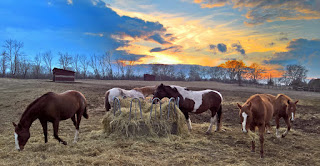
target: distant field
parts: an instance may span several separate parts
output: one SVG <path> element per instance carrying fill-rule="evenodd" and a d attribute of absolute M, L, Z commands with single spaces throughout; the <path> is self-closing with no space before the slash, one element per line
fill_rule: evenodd
<path fill-rule="evenodd" d="M 210 116 L 209 111 L 199 115 L 190 115 L 193 127 L 189 137 L 183 138 L 176 136 L 168 138 L 127 138 L 121 137 L 117 138 L 104 135 L 99 132 L 102 128 L 101 120 L 104 115 L 104 92 L 113 87 L 119 87 L 127 89 L 149 85 L 158 85 L 162 82 L 129 81 L 79 80 L 75 83 L 54 83 L 48 80 L 25 80 L 0 78 L 0 165 L 320 165 L 320 93 L 297 91 L 284 91 L 269 89 L 262 89 L 212 82 L 176 82 L 165 81 L 161 83 L 185 86 L 192 90 L 211 89 L 220 91 L 224 98 L 223 105 L 223 131 L 208 135 L 204 135 L 209 123 Z M 59 135 L 68 142 L 67 146 L 58 143 L 53 137 L 52 124 L 48 125 L 49 142 L 45 144 L 43 137 L 42 128 L 39 121 L 35 121 L 30 129 L 31 137 L 22 153 L 14 149 L 14 129 L 11 122 L 18 122 L 21 115 L 29 103 L 48 91 L 61 92 L 71 89 L 81 91 L 86 97 L 89 104 L 89 120 L 83 118 L 80 127 L 80 139 L 78 143 L 72 143 L 75 130 L 71 120 L 61 121 Z M 291 130 L 285 139 L 276 139 L 274 126 L 271 134 L 265 135 L 265 159 L 259 159 L 259 145 L 258 141 L 255 154 L 250 152 L 251 143 L 247 135 L 242 133 L 236 103 L 244 103 L 249 96 L 256 93 L 268 93 L 273 94 L 284 93 L 295 99 L 299 99 L 296 119 Z M 285 130 L 285 125 L 281 119 L 281 131 Z"/>

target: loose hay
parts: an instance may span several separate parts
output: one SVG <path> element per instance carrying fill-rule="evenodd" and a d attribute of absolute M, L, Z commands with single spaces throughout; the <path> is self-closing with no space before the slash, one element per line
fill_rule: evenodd
<path fill-rule="evenodd" d="M 185 118 L 183 114 L 177 106 L 174 113 L 174 107 L 172 102 L 170 105 L 171 109 L 169 119 L 168 116 L 168 112 L 169 102 L 164 102 L 161 106 L 162 115 L 160 118 L 160 111 L 159 104 L 154 104 L 152 112 L 151 119 L 150 118 L 151 102 L 149 101 L 140 100 L 141 104 L 142 118 L 140 116 L 139 104 L 132 103 L 132 107 L 131 120 L 129 120 L 130 112 L 130 103 L 131 99 L 121 99 L 121 115 L 118 110 L 115 116 L 112 107 L 110 112 L 107 112 L 102 121 L 103 131 L 109 135 L 121 136 L 132 137 L 146 136 L 155 137 L 166 137 L 172 134 L 175 135 L 188 135 L 188 130 L 186 124 Z"/>

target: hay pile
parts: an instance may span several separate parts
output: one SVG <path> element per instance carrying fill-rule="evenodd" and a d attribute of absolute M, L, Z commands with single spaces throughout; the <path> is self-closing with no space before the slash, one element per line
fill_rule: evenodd
<path fill-rule="evenodd" d="M 161 107 L 162 115 L 160 119 L 160 113 L 159 104 L 154 104 L 153 106 L 151 120 L 150 118 L 151 102 L 149 101 L 140 100 L 141 104 L 142 117 L 141 119 L 138 104 L 132 103 L 132 107 L 131 120 L 129 120 L 130 112 L 130 104 L 131 98 L 127 99 L 120 99 L 121 103 L 121 115 L 119 111 L 117 111 L 114 117 L 113 106 L 111 109 L 103 118 L 102 123 L 104 132 L 109 135 L 132 137 L 148 136 L 151 137 L 166 137 L 172 134 L 177 135 L 183 136 L 188 135 L 188 130 L 186 125 L 186 121 L 184 116 L 180 109 L 176 107 L 176 115 L 173 111 L 174 109 L 174 105 L 172 102 L 170 105 L 171 109 L 169 119 L 168 116 L 168 112 L 169 102 L 162 103 Z"/>

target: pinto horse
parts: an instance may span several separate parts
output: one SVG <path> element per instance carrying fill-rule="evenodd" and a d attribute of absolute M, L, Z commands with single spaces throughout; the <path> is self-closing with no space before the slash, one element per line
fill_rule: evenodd
<path fill-rule="evenodd" d="M 298 102 L 298 100 L 294 102 L 291 98 L 283 94 L 279 94 L 276 96 L 274 96 L 270 94 L 262 94 L 265 95 L 272 101 L 274 109 L 274 112 L 273 117 L 275 117 L 276 127 L 276 137 L 280 138 L 280 137 L 284 138 L 287 135 L 291 128 L 291 124 L 290 122 L 294 121 L 296 109 L 296 105 Z M 281 135 L 279 135 L 279 130 L 280 124 L 279 126 L 279 121 L 282 117 L 283 118 L 287 126 L 287 130 Z M 271 125 L 267 126 L 270 127 L 270 126 Z"/>
<path fill-rule="evenodd" d="M 127 90 L 119 88 L 113 88 L 106 91 L 105 96 L 105 107 L 106 111 L 109 111 L 114 98 L 116 97 L 120 97 L 127 98 L 127 97 L 132 98 L 140 98 L 145 99 L 148 95 L 152 95 L 154 92 L 156 88 L 156 86 L 144 86 L 146 87 L 136 88 L 135 88 L 131 90 Z"/>
<path fill-rule="evenodd" d="M 25 145 L 30 137 L 30 132 L 29 130 L 33 122 L 37 119 L 39 119 L 42 126 L 45 140 L 45 144 L 48 142 L 47 135 L 47 122 L 52 122 L 53 124 L 54 136 L 57 140 L 67 146 L 67 143 L 61 139 L 58 135 L 59 125 L 59 121 L 64 120 L 71 118 L 76 129 L 74 140 L 76 142 L 78 139 L 80 121 L 83 115 L 88 120 L 87 107 L 87 103 L 85 98 L 83 94 L 77 91 L 70 90 L 63 93 L 58 94 L 51 92 L 45 94 L 38 98 L 30 104 L 28 106 L 22 115 L 20 121 L 18 125 L 13 122 L 15 129 L 15 141 L 16 149 L 23 150 Z"/>
<path fill-rule="evenodd" d="M 273 105 L 269 98 L 264 95 L 258 94 L 252 96 L 242 105 L 241 106 L 238 102 L 237 104 L 240 110 L 239 113 L 240 118 L 242 125 L 242 132 L 247 133 L 249 128 L 251 132 L 255 132 L 255 128 L 258 127 L 259 131 L 260 141 L 260 157 L 263 158 L 264 150 L 263 152 L 264 136 L 266 124 L 270 124 L 269 123 L 272 118 L 274 110 Z M 256 151 L 255 150 L 255 140 L 252 140 L 252 152 Z"/>
<path fill-rule="evenodd" d="M 193 91 L 189 90 L 184 87 L 176 86 L 175 85 L 167 86 L 162 84 L 157 87 L 153 98 L 159 98 L 160 100 L 165 97 L 171 98 L 172 97 L 176 98 L 180 97 L 179 103 L 179 107 L 188 122 L 188 129 L 190 130 L 192 129 L 190 117 L 189 119 L 189 112 L 195 113 L 198 114 L 207 111 L 209 108 L 211 112 L 210 126 L 206 132 L 207 134 L 211 133 L 211 129 L 214 122 L 216 121 L 216 131 L 219 131 L 221 126 L 221 122 L 222 108 L 221 103 L 223 99 L 221 94 L 219 92 L 212 90 Z"/>

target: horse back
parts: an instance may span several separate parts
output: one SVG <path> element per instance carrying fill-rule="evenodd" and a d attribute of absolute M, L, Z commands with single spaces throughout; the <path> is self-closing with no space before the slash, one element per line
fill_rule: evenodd
<path fill-rule="evenodd" d="M 251 106 L 252 108 L 251 109 L 253 113 L 253 119 L 255 119 L 256 123 L 264 123 L 268 122 L 272 119 L 274 110 L 273 107 L 272 103 L 270 102 L 269 98 L 263 95 L 254 95 L 254 96 L 249 98 L 246 103 L 251 102 L 252 106 Z"/>

